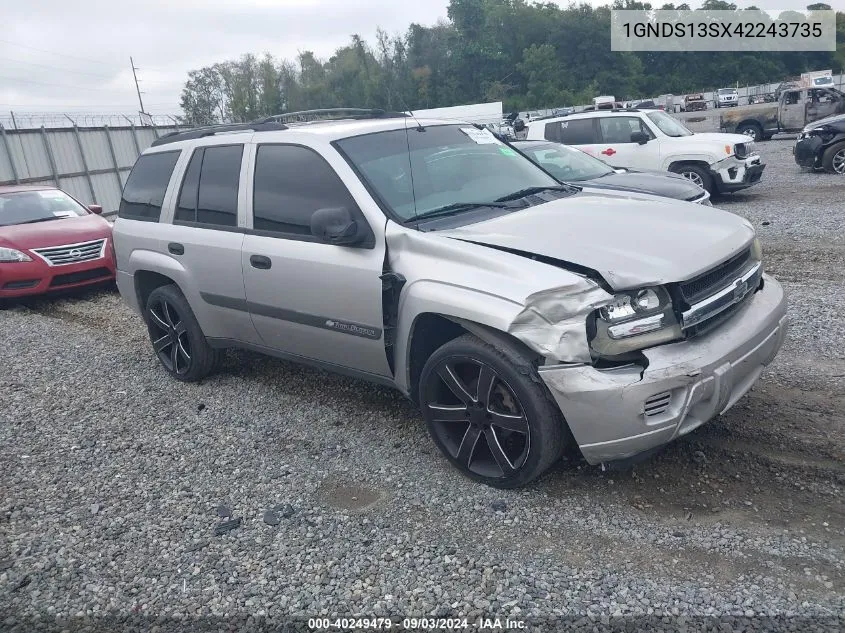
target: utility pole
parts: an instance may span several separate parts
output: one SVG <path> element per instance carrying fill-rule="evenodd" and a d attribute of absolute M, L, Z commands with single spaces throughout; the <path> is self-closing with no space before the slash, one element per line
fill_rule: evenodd
<path fill-rule="evenodd" d="M 139 85 L 136 72 L 139 69 L 134 66 L 134 62 L 132 57 L 130 55 L 130 61 L 132 69 L 133 76 L 139 101 L 140 109 L 141 114 L 145 113 L 145 112 L 141 95 L 142 94 L 139 88 Z"/>

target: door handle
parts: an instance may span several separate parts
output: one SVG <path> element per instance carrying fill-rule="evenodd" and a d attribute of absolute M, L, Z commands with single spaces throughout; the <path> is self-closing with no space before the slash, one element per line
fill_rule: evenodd
<path fill-rule="evenodd" d="M 183 255 L 185 251 L 183 244 L 173 242 L 168 244 L 168 250 L 171 254 L 178 255 Z"/>
<path fill-rule="evenodd" d="M 270 269 L 272 265 L 271 259 L 265 256 L 261 255 L 250 255 L 250 263 L 252 267 L 259 269 Z"/>

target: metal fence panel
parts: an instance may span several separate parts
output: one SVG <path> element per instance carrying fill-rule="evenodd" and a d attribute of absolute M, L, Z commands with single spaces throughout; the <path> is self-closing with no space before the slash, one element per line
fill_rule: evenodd
<path fill-rule="evenodd" d="M 116 212 L 127 177 L 140 152 L 146 149 L 156 138 L 176 130 L 176 127 L 158 128 L 125 126 L 110 128 L 103 127 L 93 128 L 89 127 L 21 130 L 5 128 L 0 131 L 0 185 L 17 183 L 58 185 L 86 204 L 99 203 L 107 214 Z"/>

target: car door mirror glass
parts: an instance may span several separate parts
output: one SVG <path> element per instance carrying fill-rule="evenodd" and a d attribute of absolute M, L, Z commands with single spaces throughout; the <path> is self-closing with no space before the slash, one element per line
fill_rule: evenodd
<path fill-rule="evenodd" d="M 649 135 L 641 131 L 631 133 L 630 141 L 642 145 L 646 144 L 649 140 Z"/>
<path fill-rule="evenodd" d="M 353 217 L 349 209 L 344 207 L 318 209 L 311 215 L 311 232 L 313 236 L 326 243 L 349 246 L 358 244 L 364 239 L 360 233 L 358 224 Z"/>

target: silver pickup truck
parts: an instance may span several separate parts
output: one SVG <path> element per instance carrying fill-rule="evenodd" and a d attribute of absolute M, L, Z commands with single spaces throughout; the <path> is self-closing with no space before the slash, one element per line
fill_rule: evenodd
<path fill-rule="evenodd" d="M 353 112 L 314 122 L 301 112 L 293 123 L 280 120 L 191 130 L 160 139 L 138 159 L 127 181 L 114 231 L 120 294 L 144 319 L 153 352 L 176 380 L 195 382 L 214 371 L 225 348 L 244 348 L 345 373 L 396 388 L 418 404 L 433 440 L 448 460 L 469 477 L 497 487 L 520 486 L 541 475 L 571 446 L 592 465 L 631 457 L 667 443 L 729 409 L 748 391 L 780 349 L 785 333 L 785 297 L 780 285 L 764 273 L 760 247 L 750 223 L 732 214 L 692 203 L 564 185 L 485 129 L 454 121 L 418 120 L 379 111 Z"/>

